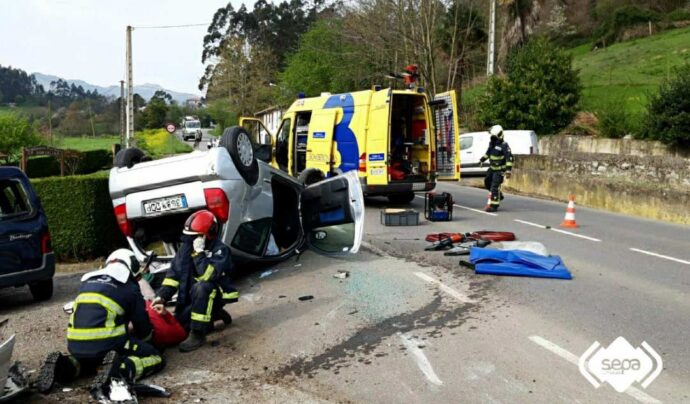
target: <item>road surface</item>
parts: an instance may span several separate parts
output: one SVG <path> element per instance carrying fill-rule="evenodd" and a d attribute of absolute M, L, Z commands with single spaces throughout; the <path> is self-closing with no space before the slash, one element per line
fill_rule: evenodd
<path fill-rule="evenodd" d="M 210 134 L 211 130 L 210 128 L 202 128 L 202 139 L 196 149 L 197 150 L 208 150 L 207 144 L 210 139 L 215 137 Z M 185 141 L 182 137 L 182 132 L 180 128 L 175 132 L 175 136 L 181 141 L 186 143 L 194 149 L 194 141 L 192 140 Z"/>
<path fill-rule="evenodd" d="M 689 292 L 690 228 L 577 207 L 576 218 L 581 228 L 558 232 L 565 204 L 509 195 L 497 215 L 482 213 L 487 191 L 441 183 L 437 189 L 453 193 L 457 204 L 454 222 L 423 223 L 414 227 L 384 227 L 379 224 L 379 210 L 388 204 L 384 199 L 367 201 L 364 251 L 350 258 L 325 258 L 310 252 L 275 266 L 270 274 L 261 269 L 240 279 L 241 302 L 226 307 L 235 320 L 232 326 L 209 336 L 209 345 L 190 355 L 168 350 L 168 369 L 151 380 L 170 389 L 176 402 L 381 402 L 385 403 L 496 402 L 552 403 L 557 402 L 688 402 L 690 398 Z M 521 240 L 539 241 L 563 259 L 575 277 L 571 281 L 542 279 L 481 276 L 457 264 L 459 259 L 424 250 L 426 233 L 446 231 L 462 232 L 485 229 L 514 231 Z M 59 308 L 75 295 L 79 275 L 58 276 L 56 297 L 48 304 L 33 304 L 27 290 L 0 290 L 0 313 L 11 320 L 7 331 L 20 333 L 16 357 L 34 368 L 48 351 L 64 348 L 64 330 L 67 319 Z M 637 348 L 644 340 L 663 357 L 664 370 L 647 389 L 637 386 L 619 394 L 607 384 L 596 389 L 578 372 L 577 360 L 595 340 L 606 346 L 621 335 Z M 72 391 L 54 393 L 47 399 L 74 402 L 85 401 L 87 380 Z M 421 212 L 424 201 L 418 197 L 411 205 Z M 334 278 L 338 271 L 350 271 L 347 279 Z M 30 400 L 39 402 L 45 398 L 35 394 Z M 314 296 L 301 302 L 301 296 Z"/>

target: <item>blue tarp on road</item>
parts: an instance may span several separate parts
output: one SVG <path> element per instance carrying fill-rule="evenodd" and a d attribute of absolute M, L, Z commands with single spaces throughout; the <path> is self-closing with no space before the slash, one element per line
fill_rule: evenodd
<path fill-rule="evenodd" d="M 547 257 L 527 251 L 519 250 L 500 250 L 472 247 L 470 251 L 470 262 L 475 265 L 475 273 L 480 274 L 522 276 L 564 279 L 572 279 L 572 275 L 563 263 L 559 256 L 551 256 Z"/>

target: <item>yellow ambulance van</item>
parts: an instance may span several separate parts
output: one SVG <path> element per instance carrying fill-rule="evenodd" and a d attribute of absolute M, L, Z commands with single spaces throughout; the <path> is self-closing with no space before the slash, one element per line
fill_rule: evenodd
<path fill-rule="evenodd" d="M 320 97 L 298 98 L 285 113 L 276 134 L 272 134 L 273 151 L 272 165 L 294 176 L 323 178 L 354 170 L 358 171 L 364 194 L 368 196 L 384 195 L 393 203 L 407 203 L 414 199 L 415 192 L 431 191 L 435 186 L 436 179 L 459 179 L 458 118 L 454 92 L 439 94 L 431 103 L 422 90 L 375 89 L 339 94 L 323 93 Z M 242 118 L 240 125 L 259 120 L 255 118 Z M 264 126 L 261 131 L 268 132 Z"/>

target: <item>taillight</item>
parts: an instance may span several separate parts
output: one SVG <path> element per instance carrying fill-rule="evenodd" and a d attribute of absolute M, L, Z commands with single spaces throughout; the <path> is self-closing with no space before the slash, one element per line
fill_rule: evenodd
<path fill-rule="evenodd" d="M 122 204 L 115 207 L 114 211 L 117 223 L 121 231 L 124 235 L 128 237 L 132 237 L 133 233 L 133 228 L 130 221 L 127 219 L 126 208 L 126 204 Z"/>
<path fill-rule="evenodd" d="M 362 172 L 366 172 L 366 153 L 362 153 L 359 158 L 359 171 Z"/>
<path fill-rule="evenodd" d="M 223 190 L 219 188 L 209 188 L 204 190 L 204 192 L 206 203 L 208 210 L 212 212 L 221 223 L 225 223 L 228 219 L 230 206 L 229 202 Z"/>
<path fill-rule="evenodd" d="M 53 252 L 50 233 L 47 229 L 41 236 L 41 250 L 43 254 L 49 253 Z"/>

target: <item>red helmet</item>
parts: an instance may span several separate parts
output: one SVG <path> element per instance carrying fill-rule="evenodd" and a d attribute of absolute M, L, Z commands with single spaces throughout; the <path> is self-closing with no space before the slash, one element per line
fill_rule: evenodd
<path fill-rule="evenodd" d="M 189 235 L 203 235 L 209 239 L 214 239 L 218 233 L 218 222 L 214 214 L 207 210 L 201 210 L 192 214 L 186 221 L 184 226 L 183 233 Z"/>

